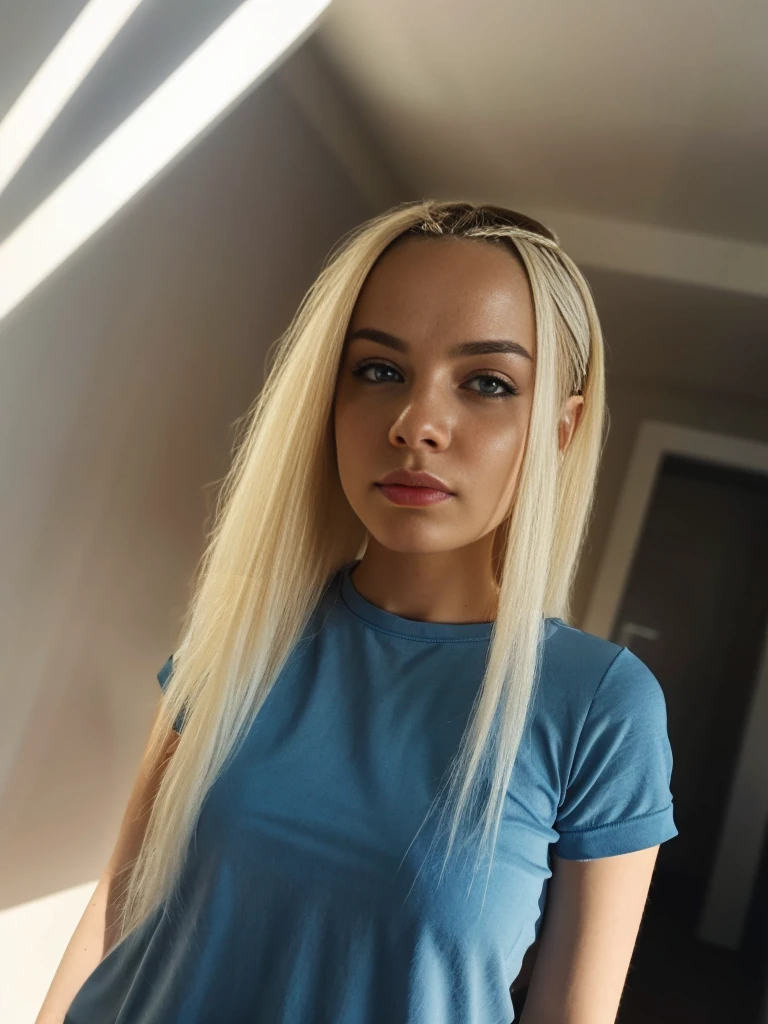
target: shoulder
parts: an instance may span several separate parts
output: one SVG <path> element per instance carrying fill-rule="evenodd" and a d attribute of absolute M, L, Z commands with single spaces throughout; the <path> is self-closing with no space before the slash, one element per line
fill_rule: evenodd
<path fill-rule="evenodd" d="M 607 760 L 620 752 L 625 756 L 656 753 L 665 767 L 669 759 L 666 702 L 662 686 L 650 668 L 628 648 L 551 619 L 542 659 L 540 710 L 560 753 L 561 781 L 564 785 L 586 761 Z"/>
<path fill-rule="evenodd" d="M 608 640 L 586 632 L 557 618 L 546 619 L 546 628 L 541 665 L 542 687 L 548 705 L 557 711 L 558 717 L 584 714 L 609 670 L 620 659 L 617 666 L 620 673 L 623 667 L 624 651 L 631 652 Z"/>
<path fill-rule="evenodd" d="M 660 685 L 652 671 L 640 658 L 627 648 L 567 624 L 562 619 L 548 619 L 541 672 L 572 695 L 590 703 L 595 699 L 613 699 L 624 705 L 663 697 Z"/>
<path fill-rule="evenodd" d="M 546 644 L 549 654 L 561 657 L 577 657 L 585 662 L 598 664 L 610 662 L 623 648 L 609 640 L 584 631 L 558 618 L 547 618 L 546 623 Z"/>

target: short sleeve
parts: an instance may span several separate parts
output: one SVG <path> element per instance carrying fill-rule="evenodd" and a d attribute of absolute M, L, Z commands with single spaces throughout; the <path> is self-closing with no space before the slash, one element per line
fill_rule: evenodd
<path fill-rule="evenodd" d="M 163 691 L 165 691 L 173 673 L 173 655 L 170 655 L 157 674 L 157 678 Z M 174 723 L 173 728 L 176 732 L 180 733 L 184 723 L 184 715 L 182 711 Z"/>
<path fill-rule="evenodd" d="M 559 857 L 572 860 L 588 860 L 631 852 L 655 846 L 679 834 L 673 818 L 673 798 L 671 792 L 672 754 L 668 736 L 666 703 L 661 685 L 648 667 L 625 646 L 616 656 L 602 678 L 587 713 L 576 748 L 566 788 L 554 826 L 560 837 L 553 848 Z"/>

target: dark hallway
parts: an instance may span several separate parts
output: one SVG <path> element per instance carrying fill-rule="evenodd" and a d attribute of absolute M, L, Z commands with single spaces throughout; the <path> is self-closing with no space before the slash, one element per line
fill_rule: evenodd
<path fill-rule="evenodd" d="M 696 940 L 694 927 L 702 895 L 690 891 L 676 876 L 659 874 L 654 879 L 617 1019 L 617 1024 L 711 1024 L 757 1024 L 762 994 L 762 985 L 757 963 L 742 951 L 738 953 Z"/>

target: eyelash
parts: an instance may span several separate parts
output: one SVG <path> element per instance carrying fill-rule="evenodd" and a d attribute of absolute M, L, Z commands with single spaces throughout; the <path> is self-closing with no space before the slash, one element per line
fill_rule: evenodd
<path fill-rule="evenodd" d="M 476 374 L 471 380 L 482 379 L 493 379 L 505 389 L 502 393 L 491 394 L 475 391 L 481 397 L 489 399 L 504 399 L 516 396 L 520 393 L 517 387 L 498 375 L 492 373 Z M 363 377 L 363 372 L 371 367 L 381 367 L 398 372 L 395 368 L 385 362 L 375 361 L 370 361 L 360 365 L 351 371 L 353 375 L 366 383 L 374 385 L 378 384 L 389 383 L 388 381 L 376 381 Z"/>

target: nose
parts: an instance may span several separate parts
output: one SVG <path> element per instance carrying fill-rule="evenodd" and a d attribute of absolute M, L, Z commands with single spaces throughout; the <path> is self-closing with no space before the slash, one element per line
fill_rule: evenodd
<path fill-rule="evenodd" d="M 445 411 L 441 409 L 441 404 L 432 391 L 423 388 L 420 393 L 411 392 L 389 430 L 389 441 L 395 447 L 407 447 L 416 450 L 425 447 L 432 450 L 445 448 L 449 444 L 451 431 Z"/>

